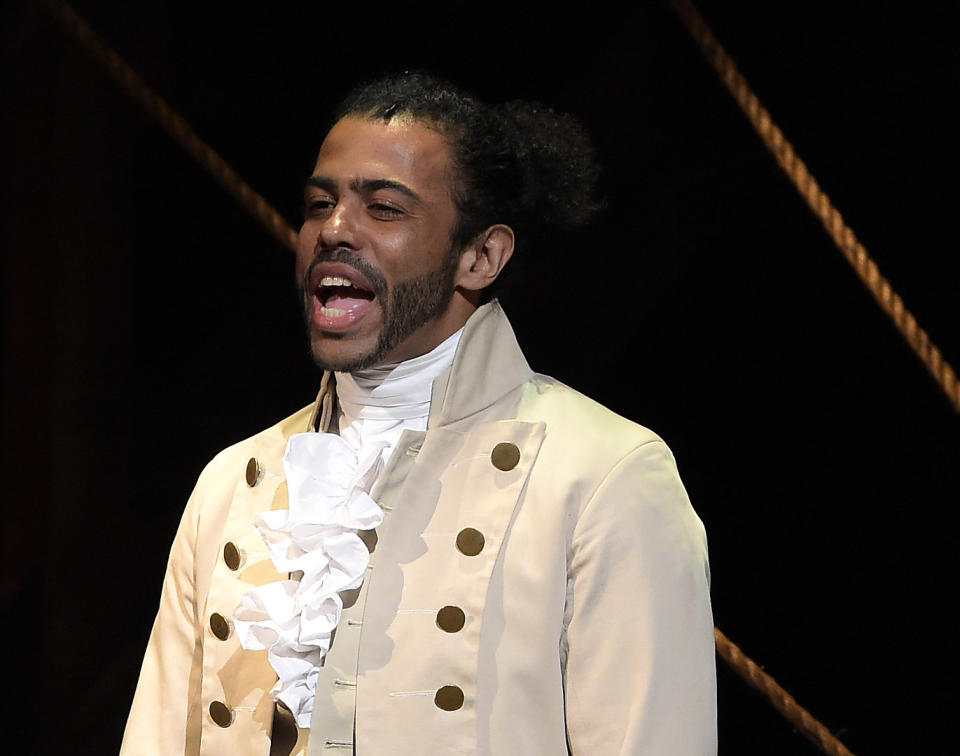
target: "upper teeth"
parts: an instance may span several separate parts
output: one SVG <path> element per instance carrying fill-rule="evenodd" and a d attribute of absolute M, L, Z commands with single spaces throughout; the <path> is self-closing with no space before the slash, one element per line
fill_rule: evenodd
<path fill-rule="evenodd" d="M 320 285 L 326 287 L 339 286 L 352 287 L 353 285 L 349 280 L 338 276 L 323 276 L 320 282 Z"/>

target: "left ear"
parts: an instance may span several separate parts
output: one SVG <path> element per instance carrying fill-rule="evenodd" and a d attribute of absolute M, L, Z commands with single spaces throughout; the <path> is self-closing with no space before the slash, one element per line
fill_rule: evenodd
<path fill-rule="evenodd" d="M 502 224 L 495 224 L 479 234 L 466 246 L 461 254 L 456 278 L 455 285 L 466 290 L 479 293 L 494 282 L 513 254 L 515 237 L 512 228 Z"/>

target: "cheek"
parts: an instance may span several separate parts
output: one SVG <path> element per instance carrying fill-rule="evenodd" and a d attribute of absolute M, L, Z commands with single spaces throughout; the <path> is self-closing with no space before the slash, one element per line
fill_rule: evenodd
<path fill-rule="evenodd" d="M 421 233 L 399 233 L 382 235 L 378 240 L 377 245 L 379 262 L 385 272 L 389 271 L 388 277 L 398 280 L 406 279 L 434 269 L 441 264 L 450 246 L 448 235 L 440 233 Z"/>
<path fill-rule="evenodd" d="M 376 264 L 386 273 L 401 273 L 401 278 L 404 271 L 417 266 L 421 247 L 415 235 L 398 232 L 377 234 L 372 240 L 372 247 L 376 260 Z"/>

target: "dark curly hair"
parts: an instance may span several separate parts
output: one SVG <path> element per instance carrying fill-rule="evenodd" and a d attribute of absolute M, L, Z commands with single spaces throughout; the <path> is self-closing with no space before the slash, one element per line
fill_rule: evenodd
<path fill-rule="evenodd" d="M 524 257 L 557 232 L 584 227 L 600 206 L 595 194 L 599 171 L 590 141 L 582 125 L 573 117 L 534 102 L 516 101 L 490 106 L 455 85 L 426 73 L 407 73 L 378 79 L 354 89 L 336 109 L 334 122 L 348 116 L 388 120 L 399 115 L 407 115 L 442 134 L 450 144 L 456 176 L 453 195 L 459 218 L 453 232 L 453 248 L 458 251 L 492 224 L 503 223 L 513 228 Z M 516 264 L 507 267 L 516 272 Z"/>

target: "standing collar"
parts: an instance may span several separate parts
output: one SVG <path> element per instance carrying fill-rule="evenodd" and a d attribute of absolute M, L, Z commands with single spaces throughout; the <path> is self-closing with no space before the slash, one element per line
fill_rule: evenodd
<path fill-rule="evenodd" d="M 518 386 L 531 378 L 533 374 L 521 351 L 512 328 L 498 301 L 494 299 L 478 308 L 467 321 L 462 331 L 451 366 L 433 381 L 428 427 L 442 427 L 466 418 L 489 407 Z M 336 391 L 336 379 L 334 373 L 324 372 L 310 427 L 322 431 L 330 430 Z"/>
<path fill-rule="evenodd" d="M 428 427 L 441 427 L 458 421 L 489 407 L 518 386 L 531 378 L 533 374 L 523 355 L 511 326 L 498 301 L 494 300 L 478 308 L 467 321 L 450 370 L 434 380 L 430 414 Z"/>

